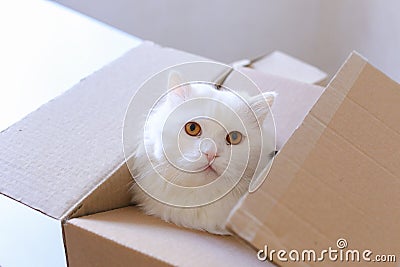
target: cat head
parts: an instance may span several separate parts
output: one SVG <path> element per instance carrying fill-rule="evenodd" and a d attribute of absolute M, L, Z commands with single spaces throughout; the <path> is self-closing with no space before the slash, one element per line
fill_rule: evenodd
<path fill-rule="evenodd" d="M 243 92 L 232 91 L 224 88 L 218 89 L 213 84 L 204 82 L 182 83 L 182 79 L 178 73 L 172 72 L 169 77 L 168 90 L 166 94 L 154 108 L 147 120 L 144 132 L 144 142 L 149 157 L 154 164 L 162 167 L 164 171 L 163 176 L 166 180 L 181 186 L 199 186 L 210 183 L 219 178 L 231 180 L 240 179 L 243 175 L 248 176 L 253 172 L 257 165 L 262 153 L 272 153 L 275 149 L 274 136 L 267 134 L 263 127 L 264 121 L 267 117 L 276 95 L 274 92 L 267 92 L 254 96 L 250 96 Z"/>

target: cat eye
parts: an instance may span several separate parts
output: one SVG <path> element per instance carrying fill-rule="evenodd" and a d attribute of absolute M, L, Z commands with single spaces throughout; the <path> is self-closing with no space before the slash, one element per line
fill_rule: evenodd
<path fill-rule="evenodd" d="M 242 134 L 240 132 L 236 131 L 233 131 L 226 135 L 226 141 L 228 145 L 235 145 L 239 144 L 242 140 Z"/>
<path fill-rule="evenodd" d="M 188 135 L 193 136 L 199 136 L 201 133 L 201 128 L 199 124 L 195 122 L 189 122 L 185 124 L 185 130 Z"/>

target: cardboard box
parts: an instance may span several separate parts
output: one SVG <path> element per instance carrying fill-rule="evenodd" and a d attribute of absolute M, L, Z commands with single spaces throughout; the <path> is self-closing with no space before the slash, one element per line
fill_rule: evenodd
<path fill-rule="evenodd" d="M 399 181 L 400 175 L 400 86 L 371 65 L 363 58 L 354 52 L 332 80 L 324 93 L 296 131 L 277 156 L 267 179 L 257 192 L 247 195 L 231 214 L 228 225 L 231 230 L 258 250 L 279 250 L 316 250 L 319 257 L 319 252 L 330 247 L 339 251 L 358 250 L 362 252 L 366 250 L 372 251 L 370 264 L 374 264 L 374 255 L 400 255 L 400 185 Z M 297 266 L 331 266 L 333 262 L 326 259 L 321 262 L 296 262 Z M 290 265 L 290 261 L 280 261 L 275 257 L 275 263 L 282 266 Z M 339 261 L 340 265 L 358 264 L 354 262 Z M 395 266 L 396 262 L 386 262 L 384 266 Z M 362 261 L 358 266 L 365 266 L 368 262 Z"/>
<path fill-rule="evenodd" d="M 0 264 L 7 266 L 25 265 L 50 266 L 62 266 L 67 262 L 69 266 L 81 266 L 174 265 L 265 265 L 258 261 L 254 251 L 235 237 L 219 236 L 180 228 L 145 215 L 129 205 L 131 196 L 128 190 L 132 180 L 124 159 L 121 135 L 125 111 L 131 98 L 142 82 L 155 73 L 171 65 L 189 61 L 204 60 L 203 58 L 167 48 L 163 48 L 147 42 L 90 76 L 62 95 L 43 106 L 0 134 L 0 182 L 1 202 L 3 207 L 14 205 L 13 209 L 2 209 L 2 219 L 0 223 Z M 324 88 L 244 69 L 246 74 L 254 78 L 264 90 L 276 90 L 281 96 L 274 107 L 278 122 L 278 129 L 282 130 L 282 142 L 289 137 L 321 94 Z M 20 257 L 14 261 L 5 261 L 10 251 L 20 251 Z M 288 103 L 293 103 L 303 98 L 302 105 L 291 105 L 291 112 L 284 108 Z M 138 113 L 143 111 L 138 107 Z"/>
<path fill-rule="evenodd" d="M 0 224 L 0 235 L 19 236 L 18 242 L 0 240 L 0 265 L 10 265 L 2 261 L 1 255 L 12 249 L 21 249 L 21 259 L 28 251 L 20 248 L 22 243 L 39 248 L 36 255 L 30 257 L 30 264 L 41 266 L 59 266 L 48 260 L 55 247 L 58 255 L 66 255 L 69 266 L 211 265 L 266 266 L 257 257 L 257 253 L 236 237 L 218 236 L 177 227 L 139 212 L 136 207 L 129 207 L 130 196 L 128 189 L 132 181 L 123 154 L 121 133 L 125 111 L 130 99 L 142 82 L 155 73 L 171 65 L 194 60 L 205 60 L 199 57 L 149 43 L 144 44 L 85 79 L 73 88 L 26 117 L 0 134 L 0 191 L 6 201 L 25 204 L 26 218 L 10 213 L 2 214 L 2 222 L 12 219 L 19 224 Z M 398 126 L 394 112 L 399 99 L 396 84 L 377 71 L 357 55 L 353 55 L 337 75 L 323 95 L 324 88 L 246 69 L 242 71 L 254 80 L 264 91 L 275 90 L 280 95 L 273 107 L 278 136 L 278 146 L 282 148 L 266 181 L 258 191 L 249 195 L 240 203 L 228 222 L 229 228 L 246 242 L 259 249 L 266 245 L 302 248 L 308 246 L 319 248 L 337 239 L 337 231 L 349 240 L 351 246 L 371 242 L 373 237 L 376 242 L 371 248 L 396 248 L 398 213 L 395 209 L 399 197 L 397 183 L 394 177 L 398 177 Z M 35 217 L 53 224 L 53 229 L 41 229 L 38 235 L 30 235 L 30 222 Z M 51 232 L 56 239 L 41 239 L 42 234 Z M 382 226 L 381 236 L 370 230 Z M 383 137 L 378 140 L 364 139 L 371 136 Z M 376 94 L 375 87 L 380 88 L 383 94 Z M 368 211 L 379 216 L 367 217 Z M 394 215 L 392 221 L 386 220 L 390 214 Z M 350 124 L 355 119 L 363 123 Z M 365 135 L 365 128 L 372 131 Z M 370 156 L 370 150 L 378 153 Z"/>

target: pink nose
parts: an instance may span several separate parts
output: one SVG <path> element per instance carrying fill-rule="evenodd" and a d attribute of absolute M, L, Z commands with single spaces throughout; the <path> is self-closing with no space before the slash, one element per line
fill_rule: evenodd
<path fill-rule="evenodd" d="M 216 156 L 216 154 L 211 152 L 207 152 L 209 153 L 205 153 L 206 156 L 209 163 L 214 160 L 214 159 Z"/>
<path fill-rule="evenodd" d="M 213 140 L 209 138 L 204 138 L 206 139 L 201 140 L 199 150 L 206 156 L 209 163 L 213 161 L 217 155 L 217 149 L 216 145 Z"/>

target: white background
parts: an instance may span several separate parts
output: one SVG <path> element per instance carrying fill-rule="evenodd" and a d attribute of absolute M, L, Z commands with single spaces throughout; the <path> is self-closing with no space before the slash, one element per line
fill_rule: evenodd
<path fill-rule="evenodd" d="M 0 131 L 6 128 L 40 106 L 68 89 L 85 77 L 121 55 L 125 52 L 139 43 L 139 39 L 83 16 L 57 4 L 41 0 L 10 0 L 1 2 L 0 15 Z"/>
<path fill-rule="evenodd" d="M 53 3 L 40 0 L 10 0 L 1 2 L 0 15 L 0 131 L 6 128 L 46 102 L 65 91 L 85 77 L 139 44 L 140 40 Z M 66 266 L 60 221 L 51 218 L 18 202 L 0 194 L 0 266 L 4 267 L 47 266 Z"/>
<path fill-rule="evenodd" d="M 156 0 L 84 0 L 57 0 L 57 1 L 95 17 L 139 37 L 215 59 L 228 63 L 244 57 L 251 57 L 278 49 L 319 67 L 333 75 L 352 50 L 357 50 L 394 79 L 400 82 L 400 0 L 342 0 L 338 1 L 320 0 L 210 0 L 189 0 L 185 1 L 177 0 L 160 1 Z"/>

